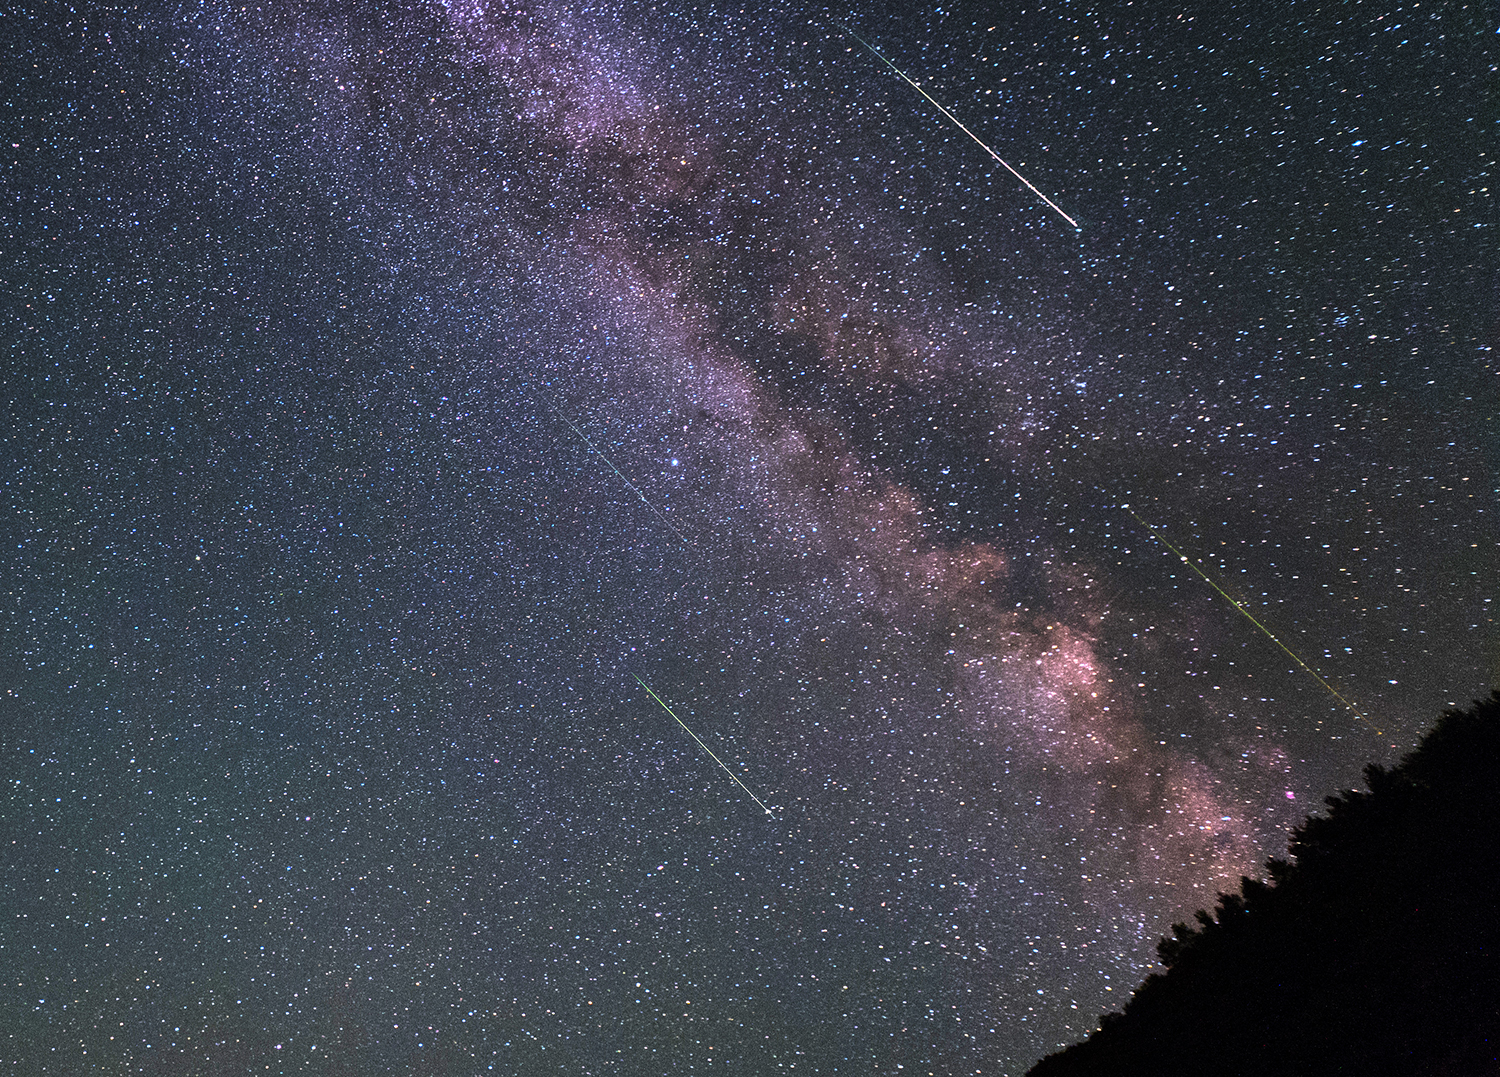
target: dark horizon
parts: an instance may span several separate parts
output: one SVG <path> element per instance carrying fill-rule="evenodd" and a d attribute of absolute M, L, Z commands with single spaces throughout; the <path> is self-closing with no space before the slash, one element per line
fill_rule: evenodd
<path fill-rule="evenodd" d="M 1364 789 L 1325 798 L 1325 810 L 1296 827 L 1286 857 L 1269 860 L 1262 880 L 1249 878 L 1157 944 L 1161 968 L 1139 986 L 1122 1012 L 1107 1013 L 1087 1040 L 1038 1062 L 1026 1077 L 1298 1073 L 1442 1077 L 1495 1072 L 1500 1066 L 1500 981 L 1492 956 L 1497 946 L 1494 885 L 1500 869 L 1500 692 L 1464 710 L 1449 710 L 1397 767 L 1367 766 Z"/>

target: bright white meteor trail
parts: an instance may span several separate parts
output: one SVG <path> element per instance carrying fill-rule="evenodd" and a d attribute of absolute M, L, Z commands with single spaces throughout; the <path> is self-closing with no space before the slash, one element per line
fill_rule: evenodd
<path fill-rule="evenodd" d="M 774 814 L 727 766 L 672 710 L 638 675 L 631 674 L 648 693 L 698 744 L 766 813 L 774 818 Z"/>
<path fill-rule="evenodd" d="M 949 120 L 1019 180 L 1039 198 L 1077 230 L 1082 231 L 1077 221 L 1067 214 L 961 122 L 958 118 L 888 59 L 876 48 L 848 27 L 838 23 L 832 23 L 860 43 L 934 106 Z"/>

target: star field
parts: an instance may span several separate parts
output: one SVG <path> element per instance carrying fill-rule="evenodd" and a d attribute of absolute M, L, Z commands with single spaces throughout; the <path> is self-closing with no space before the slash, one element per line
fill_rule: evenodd
<path fill-rule="evenodd" d="M 1284 848 L 1289 829 L 1371 762 L 1393 763 L 1447 707 L 1485 693 L 1500 670 L 1494 614 L 1499 395 L 1494 353 L 1492 34 L 1478 4 L 1229 4 L 1206 16 L 1156 2 L 819 10 L 785 6 L 341 3 L 21 9 L 4 24 L 0 197 L 4 543 L 0 543 L 2 1063 L 14 1073 L 1014 1074 L 1095 1028 L 1155 964 L 1156 939 Z M 864 36 L 1081 225 L 1076 231 L 834 23 Z M 1154 527 L 1361 711 L 1353 714 L 1140 525 Z M 639 686 L 639 676 L 745 785 L 741 789 Z"/>

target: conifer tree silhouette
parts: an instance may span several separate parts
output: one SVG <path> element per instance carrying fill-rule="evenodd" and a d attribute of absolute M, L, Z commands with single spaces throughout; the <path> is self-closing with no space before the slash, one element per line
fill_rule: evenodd
<path fill-rule="evenodd" d="M 1199 910 L 1195 925 L 1177 923 L 1157 947 L 1164 971 L 1147 976 L 1121 1014 L 1108 1014 L 1088 1040 L 1042 1059 L 1027 1077 L 1175 1077 L 1181 1075 L 1420 1077 L 1500 1077 L 1500 692 L 1465 711 L 1449 711 L 1396 768 L 1365 767 L 1367 789 L 1326 798 L 1327 815 L 1310 817 L 1293 832 L 1288 859 L 1268 861 L 1269 882 L 1242 878 L 1239 894 L 1221 894 L 1213 914 Z"/>

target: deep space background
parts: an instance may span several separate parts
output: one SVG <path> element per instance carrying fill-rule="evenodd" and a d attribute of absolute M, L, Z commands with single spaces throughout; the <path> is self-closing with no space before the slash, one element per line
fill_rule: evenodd
<path fill-rule="evenodd" d="M 1493 217 L 1495 30 L 1484 5 L 1455 3 L 971 4 L 827 10 L 792 5 L 204 3 L 19 7 L 0 14 L 0 519 L 0 1062 L 5 1073 L 1011 1074 L 1090 1031 L 1154 965 L 1157 937 L 1285 848 L 1288 830 L 1372 760 L 1392 764 L 1440 714 L 1496 684 L 1497 475 L 1500 463 Z M 830 19 L 858 30 L 1080 224 L 1076 232 Z M 1142 527 L 1132 511 L 1171 541 L 1359 710 L 1347 708 Z M 768 817 L 639 686 L 639 675 L 773 812 Z"/>

